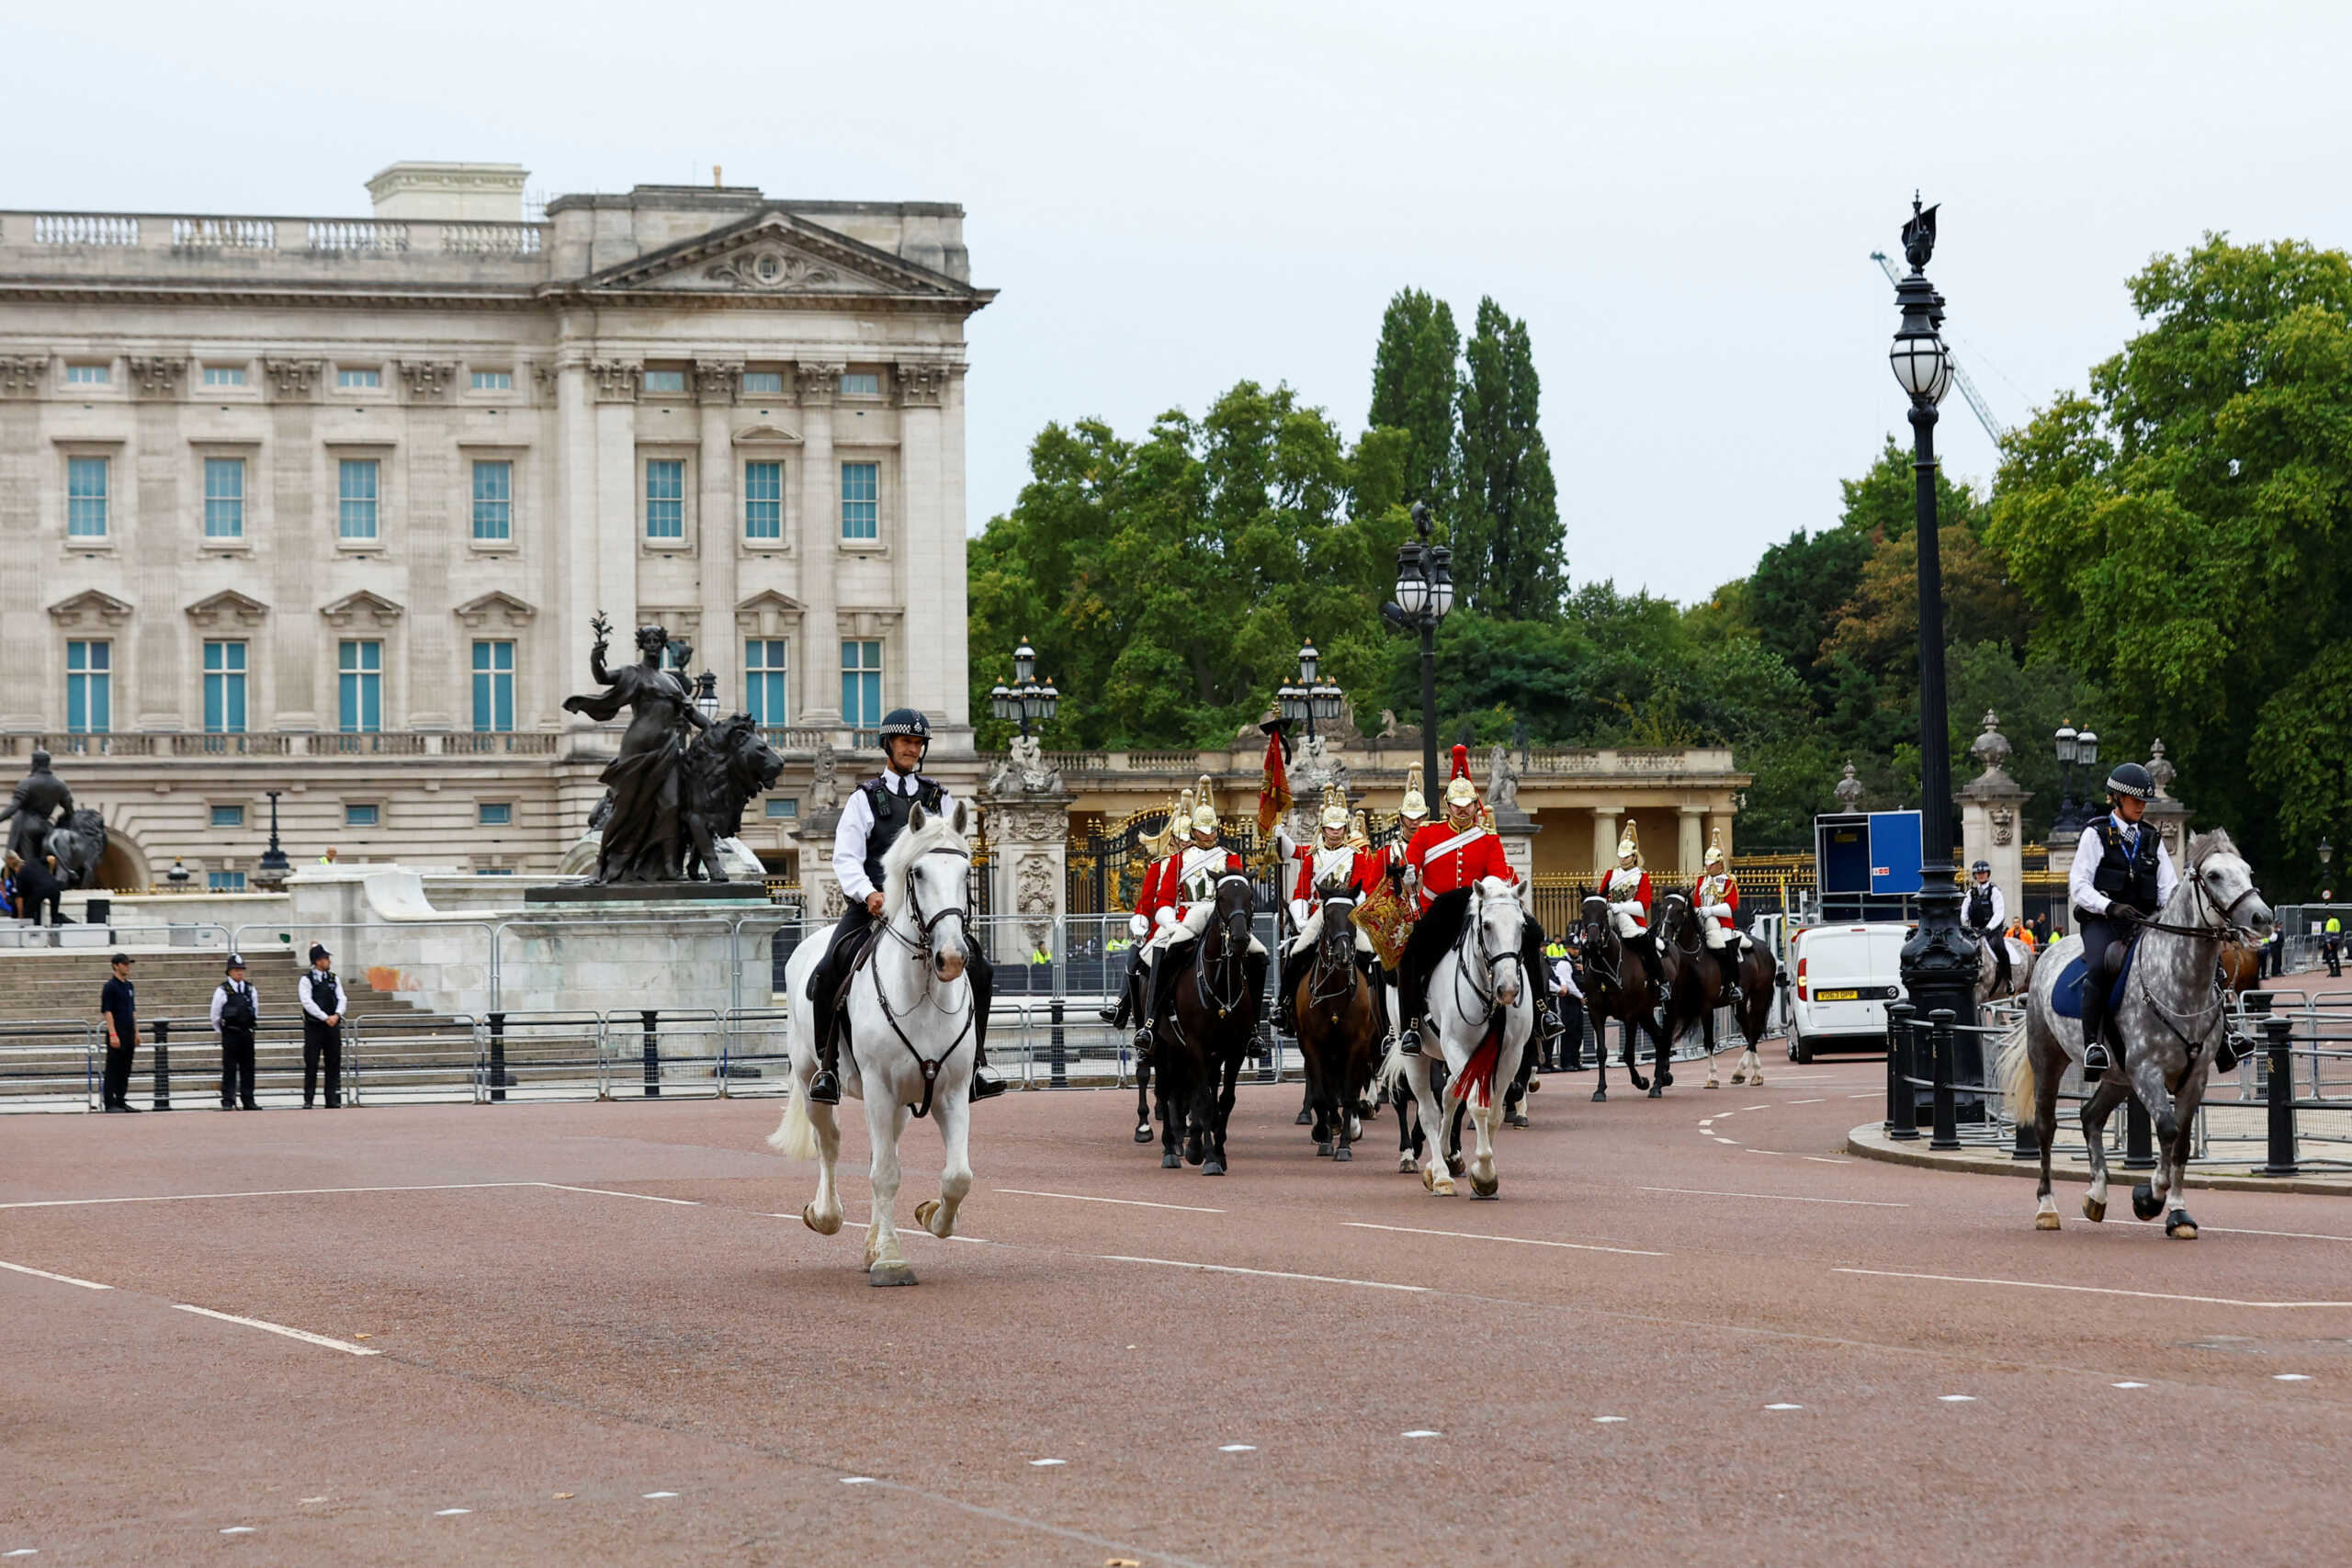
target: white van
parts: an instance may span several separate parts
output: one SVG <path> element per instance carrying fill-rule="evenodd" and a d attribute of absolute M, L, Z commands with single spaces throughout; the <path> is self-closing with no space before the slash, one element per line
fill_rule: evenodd
<path fill-rule="evenodd" d="M 1796 931 L 1790 941 L 1791 962 L 1784 972 L 1790 989 L 1790 1056 L 1799 1063 L 1810 1062 L 1821 1051 L 1883 1052 L 1886 1047 L 1886 1008 L 1905 997 L 1900 974 L 1900 954 L 1912 928 L 1904 922 L 1819 925 Z"/>

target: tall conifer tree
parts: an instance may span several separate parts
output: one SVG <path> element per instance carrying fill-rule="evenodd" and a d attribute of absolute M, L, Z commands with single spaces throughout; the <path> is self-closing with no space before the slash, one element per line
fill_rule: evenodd
<path fill-rule="evenodd" d="M 1401 429 L 1409 436 L 1402 475 L 1404 502 L 1426 501 L 1441 517 L 1449 510 L 1454 491 L 1454 423 L 1461 340 L 1449 306 L 1422 290 L 1408 288 L 1395 295 L 1385 312 L 1375 359 L 1369 423 L 1374 429 Z"/>
<path fill-rule="evenodd" d="M 1526 323 L 1511 318 L 1489 297 L 1481 299 L 1458 395 L 1457 498 L 1452 527 L 1458 598 L 1475 609 L 1504 620 L 1551 620 L 1559 617 L 1566 583 L 1566 557 L 1554 475 L 1539 427 L 1540 389 Z"/>

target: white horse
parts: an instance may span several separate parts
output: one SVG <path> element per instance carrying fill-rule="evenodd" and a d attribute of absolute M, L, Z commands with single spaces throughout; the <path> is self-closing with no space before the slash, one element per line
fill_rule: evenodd
<path fill-rule="evenodd" d="M 973 992 L 965 973 L 969 953 L 967 806 L 957 800 L 951 818 L 931 816 L 919 804 L 883 862 L 881 929 L 868 959 L 842 982 L 848 993 L 839 1056 L 840 1078 L 846 1092 L 864 1100 L 871 1146 L 872 1217 L 867 1231 L 865 1263 L 874 1285 L 914 1284 L 916 1278 L 900 1252 L 894 1214 L 901 1179 L 899 1145 L 909 1114 L 935 1113 L 944 1148 L 940 1197 L 919 1203 L 914 1217 L 933 1236 L 948 1238 L 973 1180 L 967 1149 L 976 1020 Z M 767 1143 L 786 1158 L 820 1160 L 818 1196 L 803 1211 L 804 1224 L 822 1235 L 836 1234 L 843 1221 L 835 1171 L 841 1143 L 835 1106 L 811 1102 L 807 1092 L 817 1067 L 815 1009 L 802 1003 L 808 976 L 823 955 L 824 941 L 801 942 L 786 965 L 792 1080 L 782 1121 Z"/>
<path fill-rule="evenodd" d="M 2275 919 L 2225 830 L 2192 839 L 2185 875 L 2139 940 L 2130 977 L 2109 1018 L 2108 1038 L 2120 1041 L 2117 1063 L 2089 1093 L 2080 1113 L 2092 1174 L 2082 1212 L 2092 1223 L 2105 1220 L 2109 1175 L 2102 1131 L 2114 1108 L 2134 1094 L 2156 1121 L 2158 1165 L 2154 1179 L 2134 1188 L 2133 1212 L 2143 1222 L 2165 1213 L 2168 1236 L 2194 1240 L 2198 1227 L 2185 1207 L 2182 1184 L 2207 1080 L 2226 1043 L 2225 1002 L 2217 979 L 2222 942 L 2240 930 L 2267 931 Z M 2052 998 L 2070 961 L 2081 954 L 2081 938 L 2074 935 L 2057 942 L 2043 955 L 2030 989 L 2024 1017 L 2007 1038 L 1998 1059 L 2001 1084 L 2014 1120 L 2033 1116 L 2041 1145 L 2036 1228 L 2057 1231 L 2061 1219 L 2052 1193 L 2052 1160 L 2061 1076 L 2082 1056 L 2080 1022 L 2057 1014 Z M 2106 976 L 2086 976 L 2085 986 L 2109 984 Z"/>
<path fill-rule="evenodd" d="M 1410 1086 L 1426 1135 L 1422 1179 L 1427 1190 L 1444 1197 L 1453 1195 L 1453 1172 L 1443 1147 L 1454 1104 L 1464 1103 L 1476 1138 L 1468 1170 L 1475 1197 L 1490 1200 L 1499 1193 L 1494 1147 L 1505 1091 L 1515 1080 L 1533 1030 L 1534 1000 L 1521 955 L 1524 887 L 1487 877 L 1471 888 L 1463 925 L 1450 951 L 1433 966 L 1427 987 L 1421 1055 L 1406 1055 L 1400 1043 L 1391 1046 L 1375 1082 L 1375 1094 L 1385 1096 L 1400 1080 Z M 1450 1075 L 1442 1105 L 1431 1088 L 1430 1051 L 1442 1050 Z"/>
<path fill-rule="evenodd" d="M 1979 969 L 1974 989 L 1974 1004 L 1981 1010 L 1988 1001 L 2028 996 L 2038 953 L 2030 945 L 2004 932 L 1979 941 Z M 1998 964 L 1994 949 L 1988 944 L 1996 940 L 2007 946 L 2010 963 L 2009 984 L 2006 989 L 1998 988 Z"/>

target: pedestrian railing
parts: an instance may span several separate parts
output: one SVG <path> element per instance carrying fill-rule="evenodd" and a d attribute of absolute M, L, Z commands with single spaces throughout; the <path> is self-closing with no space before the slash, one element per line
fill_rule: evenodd
<path fill-rule="evenodd" d="M 0 1105 L 11 1109 L 98 1109 L 100 1029 L 95 1022 L 78 1020 L 32 1020 L 0 1023 Z"/>

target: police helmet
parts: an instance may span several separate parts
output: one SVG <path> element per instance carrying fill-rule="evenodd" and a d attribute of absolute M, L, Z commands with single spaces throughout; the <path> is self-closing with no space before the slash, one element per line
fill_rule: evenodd
<path fill-rule="evenodd" d="M 899 736 L 911 736 L 922 741 L 926 751 L 933 735 L 927 718 L 920 710 L 902 707 L 892 710 L 885 716 L 878 732 L 878 743 L 887 756 L 891 739 Z"/>
<path fill-rule="evenodd" d="M 1992 869 L 1988 861 L 1980 859 L 1973 863 L 1970 869 L 1972 875 L 1990 875 Z"/>
<path fill-rule="evenodd" d="M 2110 796 L 2128 796 L 2146 802 L 2154 800 L 2156 792 L 2154 780 L 2146 768 L 2136 762 L 2127 761 L 2117 766 L 2106 781 L 2106 788 Z"/>

